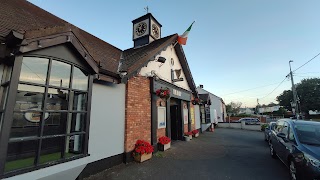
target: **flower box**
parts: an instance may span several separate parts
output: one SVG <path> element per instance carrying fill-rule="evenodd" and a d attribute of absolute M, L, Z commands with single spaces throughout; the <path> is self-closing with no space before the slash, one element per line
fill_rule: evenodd
<path fill-rule="evenodd" d="M 152 158 L 152 153 L 147 154 L 147 153 L 143 154 L 138 154 L 134 156 L 135 161 L 140 162 L 140 163 L 150 159 Z"/>
<path fill-rule="evenodd" d="M 171 147 L 171 142 L 167 144 L 163 144 L 165 145 L 159 143 L 158 146 L 158 150 L 161 151 L 165 151 Z"/>
<path fill-rule="evenodd" d="M 142 140 L 137 140 L 136 145 L 135 143 L 135 148 L 133 152 L 133 156 L 135 160 L 135 161 L 140 162 L 146 161 L 152 157 L 152 153 L 154 150 L 150 143 Z"/>
<path fill-rule="evenodd" d="M 197 133 L 193 135 L 195 136 L 193 137 L 198 137 L 199 135 L 199 133 Z"/>
<path fill-rule="evenodd" d="M 196 129 L 192 131 L 192 133 L 194 137 L 198 137 L 199 135 L 199 130 Z"/>
<path fill-rule="evenodd" d="M 190 139 L 190 136 L 184 136 L 184 141 L 190 141 L 192 139 L 192 135 Z"/>
<path fill-rule="evenodd" d="M 191 141 L 193 134 L 192 132 L 186 132 L 185 131 L 184 136 L 188 136 Z"/>

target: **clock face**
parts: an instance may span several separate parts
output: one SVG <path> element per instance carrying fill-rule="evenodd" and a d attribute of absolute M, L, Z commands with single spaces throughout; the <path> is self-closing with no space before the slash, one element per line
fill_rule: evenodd
<path fill-rule="evenodd" d="M 147 24 L 144 22 L 140 22 L 136 27 L 135 31 L 137 35 L 137 36 L 141 36 L 142 35 L 146 32 L 147 28 Z"/>
<path fill-rule="evenodd" d="M 159 38 L 159 34 L 160 34 L 158 26 L 154 24 L 152 24 L 152 32 L 155 38 Z"/>

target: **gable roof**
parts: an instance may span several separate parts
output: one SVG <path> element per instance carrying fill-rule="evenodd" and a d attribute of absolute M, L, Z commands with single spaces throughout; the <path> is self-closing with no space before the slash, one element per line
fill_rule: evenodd
<path fill-rule="evenodd" d="M 16 31 L 24 35 L 24 38 L 33 39 L 51 35 L 64 33 L 70 31 L 76 36 L 80 43 L 86 50 L 93 59 L 100 67 L 102 71 L 113 76 L 117 76 L 117 70 L 121 54 L 121 50 L 98 38 L 75 26 L 63 20 L 40 8 L 36 6 L 25 0 L 0 0 L 0 39 L 4 39 L 12 30 Z"/>
<path fill-rule="evenodd" d="M 197 90 L 200 96 L 200 94 L 209 94 L 218 98 L 222 100 L 222 98 L 202 88 L 198 87 L 197 86 Z"/>
<path fill-rule="evenodd" d="M 136 74 L 139 69 L 140 69 L 147 64 L 150 60 L 154 60 L 154 59 L 156 55 L 161 53 L 165 48 L 173 43 L 177 38 L 177 34 L 174 34 L 154 41 L 147 45 L 139 47 L 133 48 L 128 49 L 123 51 L 123 58 L 121 62 L 121 68 L 122 70 L 126 70 L 128 74 L 128 76 Z"/>
<path fill-rule="evenodd" d="M 209 94 L 199 94 L 199 99 L 205 102 L 207 102 L 209 98 Z"/>
<path fill-rule="evenodd" d="M 137 74 L 141 68 L 145 66 L 151 61 L 155 59 L 156 55 L 160 54 L 164 50 L 170 45 L 176 42 L 178 35 L 174 34 L 154 41 L 147 45 L 139 47 L 133 48 L 128 49 L 123 52 L 123 55 L 120 61 L 119 71 L 126 71 L 127 75 L 123 77 L 124 83 L 128 79 Z M 190 88 L 196 97 L 198 96 L 196 93 L 196 88 L 191 72 L 184 53 L 182 46 L 176 43 L 174 47 L 181 65 L 187 81 Z"/>

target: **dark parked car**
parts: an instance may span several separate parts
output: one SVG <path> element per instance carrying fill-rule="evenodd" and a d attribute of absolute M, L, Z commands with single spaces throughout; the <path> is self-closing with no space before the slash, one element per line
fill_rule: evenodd
<path fill-rule="evenodd" d="M 276 125 L 276 122 L 270 122 L 268 126 L 269 127 L 266 127 L 264 132 L 265 134 L 265 141 L 267 141 L 268 143 L 271 134 L 272 132 L 272 130 L 273 132 Z"/>
<path fill-rule="evenodd" d="M 320 179 L 320 122 L 316 122 L 300 120 L 282 119 L 277 121 L 275 129 L 271 134 L 269 143 L 271 156 L 275 158 L 279 157 L 282 162 L 288 167 L 292 179 Z"/>
<path fill-rule="evenodd" d="M 260 120 L 257 118 L 242 118 L 237 121 L 235 122 L 240 122 L 244 121 L 246 125 L 253 125 L 260 124 Z"/>

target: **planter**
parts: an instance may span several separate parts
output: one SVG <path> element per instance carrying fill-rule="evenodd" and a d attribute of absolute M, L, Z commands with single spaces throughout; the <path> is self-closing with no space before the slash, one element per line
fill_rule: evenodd
<path fill-rule="evenodd" d="M 135 161 L 140 162 L 140 163 L 150 159 L 152 158 L 152 153 L 148 153 L 150 154 L 136 155 L 134 157 Z"/>
<path fill-rule="evenodd" d="M 190 139 L 191 141 L 190 136 L 184 136 L 184 141 L 190 141 Z"/>
<path fill-rule="evenodd" d="M 193 135 L 195 136 L 193 137 L 198 137 L 199 135 L 199 133 L 197 133 Z"/>
<path fill-rule="evenodd" d="M 161 151 L 165 151 L 171 147 L 171 141 L 170 143 L 162 145 L 163 144 L 158 144 L 158 150 Z"/>

